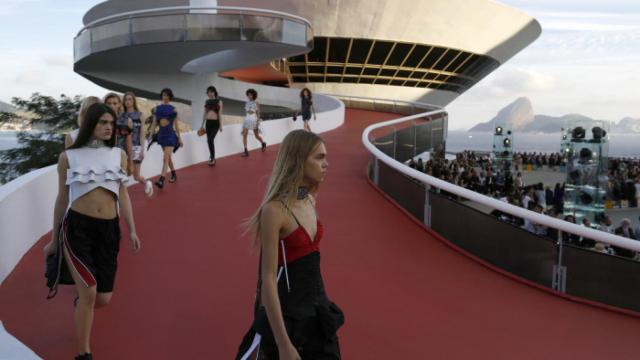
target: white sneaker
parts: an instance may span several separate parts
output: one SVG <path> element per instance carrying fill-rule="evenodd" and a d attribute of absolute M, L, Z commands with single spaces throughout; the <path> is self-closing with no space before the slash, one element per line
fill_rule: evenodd
<path fill-rule="evenodd" d="M 145 190 L 144 188 L 145 194 L 149 197 L 151 197 L 153 194 L 153 184 L 150 180 L 146 180 L 145 183 Z"/>

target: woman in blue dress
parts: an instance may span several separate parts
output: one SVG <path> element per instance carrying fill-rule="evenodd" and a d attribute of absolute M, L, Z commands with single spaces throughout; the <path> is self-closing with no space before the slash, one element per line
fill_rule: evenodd
<path fill-rule="evenodd" d="M 151 130 L 151 134 L 155 133 L 156 127 L 158 127 L 157 140 L 158 144 L 163 148 L 163 161 L 162 170 L 159 179 L 155 183 L 157 187 L 161 189 L 164 187 L 165 175 L 170 169 L 171 175 L 168 181 L 174 183 L 177 179 L 175 168 L 172 159 L 172 155 L 175 149 L 183 145 L 180 135 L 179 128 L 177 122 L 177 112 L 174 106 L 169 104 L 173 97 L 172 89 L 166 88 L 161 91 L 162 104 L 155 107 L 153 120 Z"/>

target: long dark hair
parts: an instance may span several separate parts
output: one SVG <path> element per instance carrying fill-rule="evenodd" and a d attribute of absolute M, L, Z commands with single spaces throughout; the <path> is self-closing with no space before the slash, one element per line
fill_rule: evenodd
<path fill-rule="evenodd" d="M 209 86 L 206 91 L 208 95 L 209 92 L 213 92 L 215 95 L 216 100 L 218 97 L 218 93 L 216 88 L 214 87 L 216 86 Z"/>
<path fill-rule="evenodd" d="M 304 92 L 307 91 L 309 95 L 308 99 L 311 100 L 312 98 L 312 93 L 310 89 L 305 87 L 305 88 L 302 89 L 300 93 L 300 98 L 302 99 L 306 98 L 304 96 Z"/>
<path fill-rule="evenodd" d="M 86 145 L 92 137 L 96 126 L 100 119 L 105 113 L 109 113 L 114 119 L 114 128 L 117 117 L 114 111 L 108 106 L 102 103 L 95 103 L 89 107 L 82 123 L 80 127 L 78 135 L 74 143 L 68 149 L 75 149 L 80 148 Z M 114 134 L 113 132 L 111 138 L 104 141 L 105 145 L 109 147 L 114 147 L 116 142 Z"/>

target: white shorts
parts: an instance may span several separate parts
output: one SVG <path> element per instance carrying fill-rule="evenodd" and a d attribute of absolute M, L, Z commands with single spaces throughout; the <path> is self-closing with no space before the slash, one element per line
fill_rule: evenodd
<path fill-rule="evenodd" d="M 136 163 L 140 163 L 142 162 L 141 158 L 142 152 L 142 146 L 133 146 L 132 149 L 132 161 Z"/>
<path fill-rule="evenodd" d="M 253 117 L 246 117 L 244 121 L 243 122 L 243 129 L 255 130 L 257 123 L 257 119 Z"/>

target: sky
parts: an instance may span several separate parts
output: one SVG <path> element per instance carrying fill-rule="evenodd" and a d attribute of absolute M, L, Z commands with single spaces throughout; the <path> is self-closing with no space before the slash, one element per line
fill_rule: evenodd
<path fill-rule="evenodd" d="M 535 114 L 560 116 L 570 113 L 578 113 L 598 119 L 617 121 L 626 116 L 640 118 L 640 91 L 636 89 L 640 81 L 640 0 L 504 0 L 500 1 L 534 16 L 542 26 L 542 34 L 535 42 L 508 61 L 448 106 L 450 129 L 465 129 L 490 119 L 501 109 L 521 96 L 530 98 Z M 82 26 L 82 17 L 86 11 L 102 0 L 0 0 L 0 95 L 0 101 L 9 102 L 13 96 L 26 97 L 35 92 L 56 96 L 60 94 L 75 95 L 104 94 L 107 90 L 97 86 L 73 72 L 73 38 Z"/>

